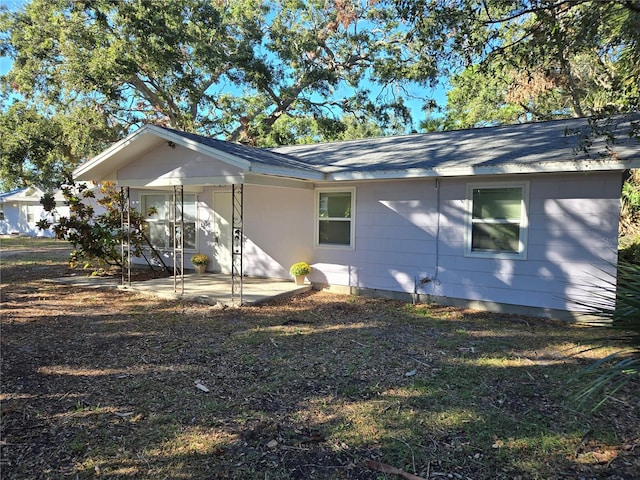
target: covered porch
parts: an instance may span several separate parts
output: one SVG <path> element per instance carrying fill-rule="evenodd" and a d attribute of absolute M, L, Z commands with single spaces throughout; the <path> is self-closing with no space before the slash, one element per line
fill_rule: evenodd
<path fill-rule="evenodd" d="M 120 288 L 152 293 L 167 298 L 177 298 L 221 305 L 247 305 L 302 290 L 289 280 L 288 266 L 298 261 L 311 259 L 312 221 L 307 212 L 312 210 L 314 181 L 323 180 L 323 174 L 288 157 L 252 148 L 151 125 L 146 125 L 76 169 L 74 176 L 75 180 L 112 182 L 122 193 L 122 263 L 124 267 Z M 131 266 L 141 262 L 132 246 L 131 233 L 139 230 L 132 221 L 134 211 L 143 213 L 145 228 L 154 247 L 162 255 L 163 263 L 172 268 L 174 277 L 138 283 L 131 276 Z M 199 277 L 188 272 L 192 257 L 197 253 L 210 257 L 208 271 L 213 273 Z M 309 205 L 306 210 L 289 208 L 303 203 Z M 251 206 L 249 213 L 245 207 L 248 202 Z"/>

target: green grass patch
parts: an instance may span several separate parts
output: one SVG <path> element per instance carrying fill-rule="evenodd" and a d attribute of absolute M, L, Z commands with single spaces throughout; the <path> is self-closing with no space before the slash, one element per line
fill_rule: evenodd
<path fill-rule="evenodd" d="M 18 236 L 2 236 L 0 239 L 0 249 L 7 250 L 33 249 L 34 248 L 41 249 L 66 247 L 71 248 L 70 243 L 65 241 L 51 238 Z"/>

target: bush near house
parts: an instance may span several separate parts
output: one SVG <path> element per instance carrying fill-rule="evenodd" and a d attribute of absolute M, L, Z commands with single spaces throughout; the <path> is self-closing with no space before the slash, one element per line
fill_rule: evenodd
<path fill-rule="evenodd" d="M 617 277 L 607 282 L 608 286 L 601 294 L 596 293 L 586 306 L 589 312 L 601 319 L 585 323 L 591 326 L 604 327 L 613 329 L 609 335 L 601 337 L 596 343 L 601 347 L 619 346 L 614 352 L 594 363 L 584 371 L 581 380 L 587 379 L 585 386 L 580 391 L 578 397 L 583 404 L 591 404 L 595 410 L 608 400 L 612 399 L 621 388 L 631 382 L 637 385 L 640 380 L 640 170 L 632 170 L 623 186 L 620 227 L 620 236 Z"/>
<path fill-rule="evenodd" d="M 106 182 L 101 185 L 98 198 L 89 185 L 83 184 L 66 185 L 61 189 L 70 213 L 68 217 L 60 217 L 53 227 L 55 237 L 69 242 L 73 248 L 69 259 L 72 264 L 83 264 L 87 267 L 97 264 L 101 268 L 124 268 L 121 247 L 125 233 L 122 223 L 122 212 L 125 206 L 125 199 L 121 191 L 117 190 L 112 183 Z M 171 272 L 147 236 L 144 215 L 131 208 L 128 240 L 132 257 L 144 258 L 150 268 L 160 265 L 166 273 Z M 52 194 L 46 194 L 41 201 L 46 212 L 55 212 L 56 204 Z M 46 230 L 53 226 L 48 219 L 43 219 L 37 224 L 40 229 Z M 96 216 L 93 204 L 98 204 L 105 208 L 106 212 Z"/>
<path fill-rule="evenodd" d="M 640 264 L 640 170 L 636 169 L 629 172 L 628 177 L 623 185 L 621 201 L 620 238 L 619 251 L 619 255 L 622 260 L 630 263 Z"/>

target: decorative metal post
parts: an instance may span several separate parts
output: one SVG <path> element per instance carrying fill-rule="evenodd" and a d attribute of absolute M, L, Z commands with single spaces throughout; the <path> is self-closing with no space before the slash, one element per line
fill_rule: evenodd
<path fill-rule="evenodd" d="M 184 294 L 184 212 L 184 198 L 183 185 L 178 186 L 174 186 L 173 193 L 173 236 L 174 286 L 174 293 Z"/>
<path fill-rule="evenodd" d="M 124 287 L 131 287 L 131 208 L 130 191 L 129 187 L 120 187 L 121 203 L 121 227 L 122 231 L 121 246 L 121 262 L 122 266 L 121 285 Z"/>
<path fill-rule="evenodd" d="M 232 185 L 232 303 L 235 305 L 242 305 L 243 299 L 243 184 L 235 185 Z"/>

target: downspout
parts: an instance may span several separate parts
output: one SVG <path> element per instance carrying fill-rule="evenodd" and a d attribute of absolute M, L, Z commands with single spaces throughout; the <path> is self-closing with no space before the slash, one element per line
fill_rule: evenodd
<path fill-rule="evenodd" d="M 414 278 L 414 285 L 413 302 L 414 306 L 418 302 L 419 296 L 419 288 L 428 283 L 432 282 L 436 285 L 439 285 L 438 275 L 439 271 L 439 254 L 440 220 L 441 216 L 440 205 L 440 181 L 438 177 L 436 177 L 434 186 L 436 191 L 436 222 L 435 245 L 435 262 L 434 275 L 422 277 L 418 273 Z"/>

